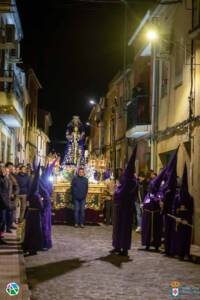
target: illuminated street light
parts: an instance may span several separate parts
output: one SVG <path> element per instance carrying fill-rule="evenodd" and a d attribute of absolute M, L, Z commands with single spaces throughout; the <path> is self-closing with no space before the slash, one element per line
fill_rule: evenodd
<path fill-rule="evenodd" d="M 95 105 L 96 103 L 96 101 L 92 99 L 88 102 L 92 105 Z"/>
<path fill-rule="evenodd" d="M 147 39 L 150 41 L 154 41 L 158 39 L 158 35 L 157 31 L 153 30 L 149 30 L 147 33 Z"/>

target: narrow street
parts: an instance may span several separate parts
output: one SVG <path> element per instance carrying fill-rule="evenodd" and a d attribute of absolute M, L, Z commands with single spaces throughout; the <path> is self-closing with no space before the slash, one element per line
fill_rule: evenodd
<path fill-rule="evenodd" d="M 133 248 L 130 252 L 130 258 L 125 258 L 109 255 L 108 251 L 111 249 L 111 241 L 112 227 L 98 226 L 89 226 L 82 229 L 66 226 L 54 226 L 54 248 L 48 252 L 40 252 L 37 256 L 27 257 L 26 261 L 27 275 L 32 294 L 32 300 L 107 300 L 156 300 L 173 299 L 170 295 L 170 283 L 175 280 L 180 282 L 181 286 L 193 288 L 200 288 L 200 280 L 199 265 L 192 263 L 179 261 L 178 259 L 167 258 L 160 254 L 152 252 L 138 251 L 140 247 L 140 236 L 134 233 L 134 238 Z M 200 295 L 190 295 L 189 299 L 200 300 Z M 178 299 L 188 299 L 187 295 Z"/>

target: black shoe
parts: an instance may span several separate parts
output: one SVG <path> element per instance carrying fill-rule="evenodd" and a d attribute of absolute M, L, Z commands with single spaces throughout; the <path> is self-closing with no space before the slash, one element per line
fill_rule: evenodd
<path fill-rule="evenodd" d="M 37 251 L 29 251 L 28 253 L 24 254 L 25 257 L 37 255 Z"/>
<path fill-rule="evenodd" d="M 120 251 L 118 254 L 119 256 L 123 256 L 128 257 L 128 250 L 122 250 L 124 251 Z"/>
<path fill-rule="evenodd" d="M 113 254 L 117 254 L 121 252 L 119 249 L 113 248 L 115 249 L 110 250 L 109 253 Z"/>
<path fill-rule="evenodd" d="M 13 233 L 11 229 L 7 229 L 6 232 L 7 233 Z"/>
<path fill-rule="evenodd" d="M 145 250 L 148 251 L 149 251 L 149 246 L 146 246 Z"/>

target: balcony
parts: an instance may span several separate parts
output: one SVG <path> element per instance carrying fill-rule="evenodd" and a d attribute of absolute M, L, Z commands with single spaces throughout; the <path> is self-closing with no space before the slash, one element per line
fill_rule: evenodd
<path fill-rule="evenodd" d="M 136 138 L 141 137 L 149 133 L 151 128 L 150 121 L 150 115 L 149 100 L 149 96 L 145 95 L 138 95 L 130 101 L 129 102 L 127 106 L 127 128 L 126 137 L 129 138 Z"/>
<path fill-rule="evenodd" d="M 5 123 L 8 127 L 17 128 L 21 127 L 22 123 L 23 115 L 23 92 L 18 80 L 17 77 L 13 71 L 3 70 L 1 70 L 0 73 L 0 117 Z"/>

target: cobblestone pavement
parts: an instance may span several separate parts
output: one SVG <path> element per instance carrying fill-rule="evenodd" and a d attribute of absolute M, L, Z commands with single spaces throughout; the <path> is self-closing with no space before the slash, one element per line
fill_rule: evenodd
<path fill-rule="evenodd" d="M 112 300 L 156 300 L 175 299 L 170 296 L 170 283 L 175 280 L 179 281 L 181 285 L 190 288 L 200 288 L 200 265 L 188 262 L 183 262 L 176 259 L 168 258 L 158 253 L 141 251 L 137 251 L 140 246 L 139 235 L 134 236 L 133 248 L 130 252 L 130 257 L 129 259 L 108 255 L 108 252 L 111 248 L 111 240 L 112 228 L 103 226 L 89 226 L 79 230 L 69 226 L 54 226 L 54 248 L 48 252 L 43 252 L 35 256 L 26 258 L 26 263 L 28 279 L 31 287 L 33 300 Z M 195 300 L 200 299 L 200 291 L 198 295 L 183 296 L 178 299 L 191 299 Z"/>

